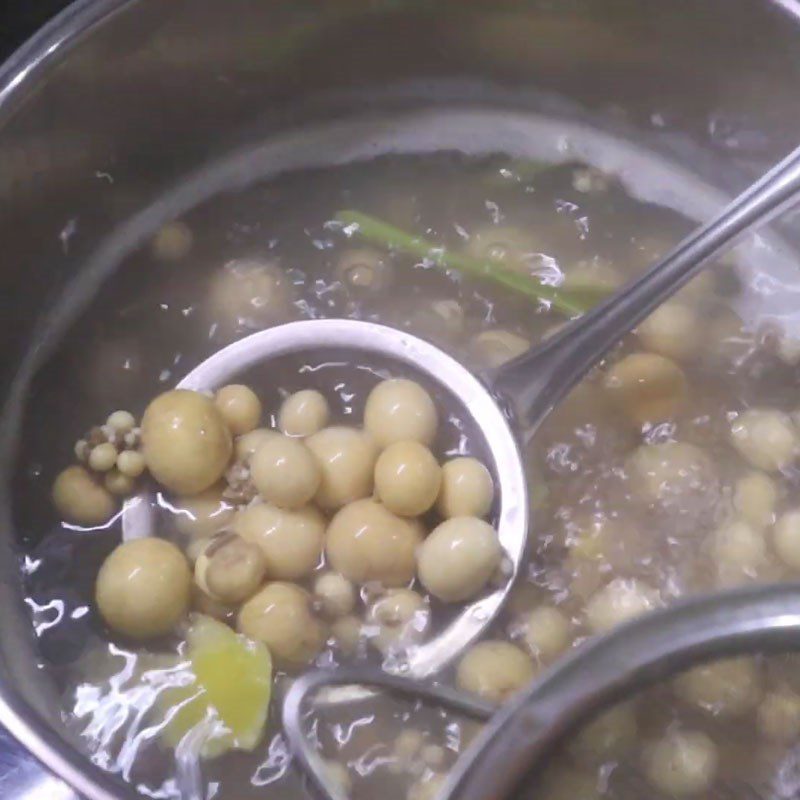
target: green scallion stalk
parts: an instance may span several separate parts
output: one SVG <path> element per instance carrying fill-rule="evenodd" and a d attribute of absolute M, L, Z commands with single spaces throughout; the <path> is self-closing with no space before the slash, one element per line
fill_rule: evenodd
<path fill-rule="evenodd" d="M 551 304 L 553 308 L 570 317 L 582 315 L 594 304 L 575 293 L 551 287 L 492 262 L 484 262 L 465 255 L 448 250 L 442 246 L 415 235 L 408 233 L 381 220 L 354 210 L 341 210 L 334 218 L 346 226 L 355 226 L 354 233 L 370 243 L 390 249 L 394 249 L 415 257 L 429 260 L 439 267 L 455 270 L 500 284 L 520 294 Z"/>

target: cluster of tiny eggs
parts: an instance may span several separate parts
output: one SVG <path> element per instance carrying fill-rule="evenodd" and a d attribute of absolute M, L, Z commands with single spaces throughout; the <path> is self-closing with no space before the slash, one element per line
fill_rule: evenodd
<path fill-rule="evenodd" d="M 140 450 L 141 432 L 133 415 L 129 411 L 119 410 L 109 415 L 104 425 L 92 428 L 84 438 L 78 440 L 73 448 L 78 463 L 63 470 L 54 481 L 52 494 L 54 503 L 63 517 L 73 523 L 87 526 L 103 524 L 111 517 L 118 505 L 115 498 L 124 498 L 134 493 L 139 478 L 145 472 L 146 466 L 144 457 Z"/>

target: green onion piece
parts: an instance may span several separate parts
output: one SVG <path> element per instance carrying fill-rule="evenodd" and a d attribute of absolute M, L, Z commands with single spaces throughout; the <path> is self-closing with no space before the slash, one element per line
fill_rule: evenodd
<path fill-rule="evenodd" d="M 335 219 L 346 226 L 355 226 L 354 233 L 370 243 L 399 251 L 420 258 L 429 260 L 441 268 L 452 269 L 497 283 L 526 296 L 549 303 L 557 310 L 570 317 L 581 315 L 594 305 L 582 291 L 579 295 L 543 284 L 530 277 L 524 276 L 495 263 L 481 261 L 457 252 L 449 251 L 444 247 L 413 234 L 408 233 L 381 220 L 354 210 L 342 210 L 335 215 Z"/>

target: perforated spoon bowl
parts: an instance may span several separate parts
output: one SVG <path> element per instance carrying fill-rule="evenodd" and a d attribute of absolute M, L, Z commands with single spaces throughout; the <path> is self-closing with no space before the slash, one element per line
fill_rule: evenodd
<path fill-rule="evenodd" d="M 255 333 L 218 351 L 185 376 L 177 388 L 201 391 L 217 389 L 244 373 L 287 355 L 305 355 L 324 361 L 326 351 L 352 353 L 355 362 L 364 355 L 377 356 L 391 373 L 391 368 L 417 376 L 437 385 L 450 403 L 458 405 L 460 414 L 470 418 L 472 428 L 483 436 L 482 448 L 489 456 L 488 467 L 494 476 L 498 498 L 494 523 L 507 560 L 503 582 L 461 609 L 457 616 L 432 639 L 410 648 L 392 661 L 395 671 L 417 678 L 425 678 L 440 670 L 472 641 L 480 635 L 496 616 L 506 598 L 525 553 L 528 525 L 527 480 L 516 437 L 506 414 L 485 385 L 460 363 L 433 345 L 407 333 L 375 323 L 350 320 L 329 319 L 293 322 Z M 154 535 L 154 498 L 145 493 L 128 502 L 123 512 L 123 536 L 127 539 Z"/>

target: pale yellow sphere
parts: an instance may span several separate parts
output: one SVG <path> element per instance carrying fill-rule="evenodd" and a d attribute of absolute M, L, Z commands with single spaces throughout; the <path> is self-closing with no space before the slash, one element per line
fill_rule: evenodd
<path fill-rule="evenodd" d="M 401 441 L 389 445 L 377 459 L 374 472 L 375 490 L 379 500 L 391 511 L 402 516 L 418 516 L 428 511 L 433 505 L 439 493 L 442 477 L 442 471 L 437 461 L 429 449 L 416 441 Z"/>
<path fill-rule="evenodd" d="M 332 519 L 328 528 L 325 547 L 328 560 L 334 569 L 355 583 L 378 582 L 388 587 L 397 587 L 406 585 L 413 579 L 415 571 L 415 552 L 422 539 L 421 530 L 413 522 L 392 514 L 382 505 L 370 499 L 362 499 L 345 506 Z"/>
<path fill-rule="evenodd" d="M 106 424 L 112 428 L 117 434 L 124 434 L 131 432 L 136 425 L 136 420 L 132 413 L 125 410 L 118 410 L 113 412 L 107 417 Z"/>
<path fill-rule="evenodd" d="M 655 353 L 634 353 L 623 358 L 609 369 L 604 380 L 604 387 L 612 403 L 638 425 L 657 422 L 674 417 L 685 405 L 688 393 L 688 384 L 683 370 L 673 361 Z"/>
<path fill-rule="evenodd" d="M 243 462 L 248 463 L 251 457 L 262 444 L 282 436 L 282 434 L 278 431 L 266 428 L 257 428 L 249 432 L 236 438 L 234 444 L 234 451 L 236 459 Z"/>
<path fill-rule="evenodd" d="M 214 400 L 225 422 L 233 435 L 237 436 L 245 434 L 255 429 L 259 423 L 262 413 L 262 405 L 260 400 L 253 390 L 242 384 L 230 384 L 221 388 L 216 392 Z"/>
<path fill-rule="evenodd" d="M 598 513 L 593 514 L 581 513 L 572 518 L 566 526 L 565 544 L 569 551 L 569 566 L 576 567 L 586 562 L 594 562 L 600 564 L 608 564 L 620 544 L 632 537 L 627 522 Z"/>
<path fill-rule="evenodd" d="M 788 689 L 782 688 L 769 693 L 763 699 L 757 709 L 756 720 L 757 729 L 761 737 L 769 741 L 784 744 L 790 744 L 796 742 L 800 736 L 800 696 Z"/>
<path fill-rule="evenodd" d="M 393 269 L 384 252 L 370 247 L 345 249 L 338 257 L 335 267 L 335 274 L 338 279 L 346 288 L 358 293 L 369 294 L 374 294 L 382 292 L 392 283 Z"/>
<path fill-rule="evenodd" d="M 415 298 L 412 302 L 409 316 L 407 322 L 409 330 L 422 337 L 435 342 L 440 341 L 448 345 L 454 344 L 464 334 L 465 313 L 461 304 L 456 299 L 440 299 L 421 303 Z"/>
<path fill-rule="evenodd" d="M 118 508 L 112 494 L 95 481 L 84 467 L 75 465 L 65 468 L 55 479 L 52 490 L 52 499 L 60 515 L 69 522 L 79 525 L 89 526 L 100 525 L 108 521 Z"/>
<path fill-rule="evenodd" d="M 154 256 L 159 260 L 167 262 L 177 261 L 188 255 L 194 243 L 194 236 L 190 227 L 185 223 L 179 220 L 175 220 L 165 224 L 157 231 L 152 240 L 151 247 Z"/>
<path fill-rule="evenodd" d="M 753 710 L 759 703 L 763 695 L 762 675 L 754 659 L 742 657 L 722 660 L 700 665 L 691 669 L 677 677 L 674 682 L 675 692 L 681 699 L 715 716 L 728 718 L 742 716 Z"/>
<path fill-rule="evenodd" d="M 521 636 L 521 640 L 534 658 L 548 664 L 570 646 L 572 639 L 572 624 L 568 617 L 560 610 L 551 606 L 540 606 L 525 614 L 518 622 L 518 629 Z"/>
<path fill-rule="evenodd" d="M 192 538 L 189 542 L 185 543 L 184 549 L 184 553 L 191 564 L 195 564 L 198 559 L 199 559 L 214 537 L 212 535 L 207 537 L 198 537 Z"/>
<path fill-rule="evenodd" d="M 414 728 L 405 728 L 400 732 L 395 740 L 391 750 L 393 761 L 389 769 L 396 768 L 399 774 L 410 770 L 415 760 L 419 758 L 421 751 L 425 744 L 425 736 L 421 730 Z"/>
<path fill-rule="evenodd" d="M 628 702 L 613 707 L 580 729 L 572 740 L 569 746 L 570 754 L 585 764 L 596 764 L 619 758 L 630 752 L 637 741 L 638 726 L 634 707 Z"/>
<path fill-rule="evenodd" d="M 343 653 L 348 656 L 353 654 L 357 650 L 362 639 L 362 620 L 354 614 L 350 614 L 336 619 L 331 622 L 331 632 L 334 645 Z"/>
<path fill-rule="evenodd" d="M 302 441 L 285 436 L 271 438 L 261 445 L 250 458 L 250 469 L 253 482 L 260 495 L 267 501 L 282 508 L 293 509 L 301 508 L 313 498 L 319 489 L 322 478 L 322 471 L 316 458 Z"/>
<path fill-rule="evenodd" d="M 364 414 L 364 427 L 373 437 L 380 447 L 385 447 L 392 443 L 407 440 L 417 441 L 425 445 L 431 445 L 437 431 L 438 419 L 436 407 L 429 393 L 417 382 L 406 379 L 391 379 L 383 381 L 373 388 L 367 399 Z"/>
<path fill-rule="evenodd" d="M 570 760 L 563 764 L 545 769 L 541 778 L 537 783 L 537 800 L 599 800 L 602 796 L 598 788 L 597 769 L 593 769 L 589 772 L 579 769 Z"/>
<path fill-rule="evenodd" d="M 318 391 L 309 389 L 296 392 L 286 398 L 280 408 L 278 418 L 278 426 L 282 432 L 288 436 L 306 437 L 318 432 L 327 425 L 330 414 L 328 403 L 325 397 Z"/>
<path fill-rule="evenodd" d="M 775 472 L 785 468 L 794 461 L 800 448 L 798 433 L 789 415 L 774 409 L 751 409 L 741 413 L 731 425 L 731 442 L 740 455 L 752 465 L 768 472 Z"/>
<path fill-rule="evenodd" d="M 432 772 L 428 773 L 426 772 L 410 785 L 407 795 L 407 800 L 435 800 L 440 794 L 446 782 L 447 776 L 446 774 Z"/>
<path fill-rule="evenodd" d="M 702 332 L 697 312 L 688 305 L 677 301 L 668 301 L 658 308 L 636 328 L 636 334 L 645 349 L 677 361 L 691 360 L 699 354 L 698 344 L 701 340 Z"/>
<path fill-rule="evenodd" d="M 271 504 L 255 504 L 239 512 L 233 520 L 233 530 L 246 540 L 258 545 L 265 556 L 267 578 L 281 580 L 294 580 L 310 575 L 320 562 L 325 534 L 325 519 L 318 510 L 310 506 L 294 510 L 281 509 Z"/>
<path fill-rule="evenodd" d="M 292 291 L 290 283 L 282 269 L 275 264 L 248 259 L 229 261 L 213 275 L 209 286 L 208 307 L 214 322 L 229 330 L 244 329 L 259 330 L 289 319 L 292 313 Z"/>
<path fill-rule="evenodd" d="M 354 501 L 372 495 L 374 468 L 378 453 L 378 449 L 373 438 L 365 432 L 352 428 L 341 426 L 327 427 L 303 440 L 315 457 L 321 470 L 321 482 L 314 498 L 315 503 L 325 510 L 334 510 Z"/>
<path fill-rule="evenodd" d="M 458 457 L 443 464 L 441 485 L 436 504 L 437 513 L 446 518 L 468 516 L 482 518 L 486 516 L 491 508 L 494 494 L 494 486 L 491 473 L 480 461 L 471 457 Z"/>
<path fill-rule="evenodd" d="M 417 592 L 404 588 L 390 590 L 374 601 L 367 611 L 365 631 L 371 643 L 384 654 L 395 648 L 405 648 L 422 641 L 430 625 L 430 609 L 425 599 Z"/>
<path fill-rule="evenodd" d="M 235 508 L 222 497 L 222 489 L 218 484 L 198 494 L 186 497 L 178 497 L 171 501 L 170 508 L 176 529 L 181 533 L 192 538 L 201 537 L 210 537 L 224 528 L 234 516 Z"/>
<path fill-rule="evenodd" d="M 237 626 L 239 631 L 250 638 L 266 644 L 278 667 L 283 669 L 292 670 L 303 668 L 315 659 L 324 646 L 326 638 L 325 628 L 312 611 L 310 594 L 293 583 L 275 582 L 267 585 L 242 606 L 237 616 Z"/>
<path fill-rule="evenodd" d="M 715 297 L 718 293 L 718 283 L 716 271 L 712 268 L 701 273 L 687 283 L 678 293 L 674 298 L 690 306 L 696 306 L 703 303 L 707 304 L 709 300 Z M 647 264 L 649 267 L 652 261 Z M 662 254 L 667 251 L 662 251 Z"/>
<path fill-rule="evenodd" d="M 88 464 L 91 469 L 100 472 L 106 472 L 112 469 L 115 465 L 119 454 L 113 443 L 105 442 L 98 445 L 91 450 L 88 460 Z"/>
<path fill-rule="evenodd" d="M 620 271 L 613 266 L 609 261 L 598 257 L 579 261 L 574 266 L 570 265 L 566 270 L 562 287 L 568 291 L 598 293 L 603 294 L 612 293 L 624 283 L 624 278 Z"/>
<path fill-rule="evenodd" d="M 474 337 L 469 346 L 470 354 L 479 365 L 485 368 L 495 368 L 527 352 L 530 347 L 530 342 L 525 338 L 511 331 L 499 329 L 484 331 Z"/>
<path fill-rule="evenodd" d="M 343 576 L 334 572 L 327 572 L 319 575 L 315 578 L 313 586 L 313 593 L 315 601 L 320 605 L 322 613 L 328 618 L 333 619 L 344 617 L 352 613 L 355 608 L 357 596 L 353 583 Z"/>
<path fill-rule="evenodd" d="M 656 444 L 641 445 L 629 458 L 626 463 L 626 469 L 630 477 L 632 489 L 641 500 L 650 504 L 675 502 L 688 495 L 705 495 L 711 489 L 717 485 L 718 479 L 716 467 L 706 452 L 697 446 L 682 442 L 668 442 Z"/>
<path fill-rule="evenodd" d="M 764 473 L 759 471 L 752 471 L 737 480 L 734 489 L 733 503 L 738 515 L 755 528 L 762 529 L 773 523 L 775 518 L 775 509 L 778 498 L 778 488 L 774 480 Z"/>
<path fill-rule="evenodd" d="M 644 765 L 647 778 L 654 787 L 669 796 L 680 797 L 699 794 L 708 790 L 716 777 L 719 761 L 717 747 L 707 735 L 701 732 L 683 731 L 671 731 L 663 738 L 650 745 L 644 752 Z"/>
<path fill-rule="evenodd" d="M 732 587 L 756 581 L 768 576 L 773 567 L 764 533 L 743 520 L 732 520 L 717 528 L 711 535 L 711 553 L 717 576 L 717 585 L 721 587 Z"/>
<path fill-rule="evenodd" d="M 521 576 L 519 580 L 512 585 L 506 604 L 509 613 L 516 617 L 521 618 L 528 613 L 541 604 L 544 594 L 541 587 L 529 581 L 526 576 Z"/>
<path fill-rule="evenodd" d="M 430 744 L 424 746 L 420 752 L 420 756 L 425 765 L 431 769 L 444 766 L 448 758 L 448 754 L 444 746 L 436 744 Z"/>
<path fill-rule="evenodd" d="M 140 476 L 146 468 L 146 463 L 141 452 L 132 450 L 126 450 L 119 453 L 116 462 L 116 466 L 120 473 L 130 478 L 136 478 Z"/>
<path fill-rule="evenodd" d="M 225 533 L 213 538 L 200 556 L 196 561 L 194 571 L 195 580 L 201 590 L 215 600 L 228 605 L 242 602 L 255 593 L 263 581 L 266 570 L 265 558 L 259 546 L 233 533 Z"/>
<path fill-rule="evenodd" d="M 779 358 L 786 364 L 793 367 L 800 364 L 800 339 L 794 337 L 783 333 L 779 335 L 777 346 L 777 353 Z"/>
<path fill-rule="evenodd" d="M 98 610 L 110 628 L 116 632 L 134 639 L 142 640 L 169 634 L 187 612 L 190 602 L 192 577 L 185 557 L 176 546 L 163 539 L 148 537 L 125 542 L 114 549 L 102 565 L 97 577 L 95 595 Z"/>
<path fill-rule="evenodd" d="M 474 597 L 482 590 L 500 566 L 502 551 L 496 531 L 485 521 L 472 517 L 454 517 L 438 525 L 424 541 L 417 554 L 417 570 L 419 579 L 429 592 L 444 602 L 460 602 Z"/>
<path fill-rule="evenodd" d="M 500 264 L 509 269 L 530 275 L 526 263 L 530 256 L 540 251 L 540 246 L 528 231 L 514 226 L 490 224 L 478 227 L 470 234 L 466 250 L 470 256 L 483 261 L 487 260 Z"/>
<path fill-rule="evenodd" d="M 591 597 L 586 607 L 586 620 L 591 630 L 596 633 L 604 633 L 647 612 L 659 607 L 661 603 L 659 593 L 642 581 L 631 578 L 615 578 Z"/>
<path fill-rule="evenodd" d="M 211 399 L 197 392 L 186 390 L 171 390 L 157 397 L 148 405 L 142 420 L 142 451 L 149 470 L 154 479 L 166 488 L 179 494 L 189 495 L 201 492 L 217 482 L 224 473 L 232 453 L 232 442 L 230 432 L 219 410 Z"/>
<path fill-rule="evenodd" d="M 459 688 L 471 692 L 491 701 L 499 703 L 503 702 L 532 681 L 536 673 L 534 664 L 530 657 L 519 648 L 508 642 L 496 640 L 485 640 L 474 645 L 465 653 L 458 664 L 456 672 L 456 682 Z"/>
<path fill-rule="evenodd" d="M 794 571 L 800 571 L 800 510 L 795 509 L 788 511 L 780 516 L 773 529 L 773 543 L 775 551 L 784 564 Z"/>
<path fill-rule="evenodd" d="M 136 486 L 135 480 L 129 476 L 114 468 L 104 474 L 104 485 L 108 491 L 119 497 L 128 497 L 134 493 Z"/>

